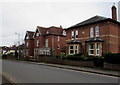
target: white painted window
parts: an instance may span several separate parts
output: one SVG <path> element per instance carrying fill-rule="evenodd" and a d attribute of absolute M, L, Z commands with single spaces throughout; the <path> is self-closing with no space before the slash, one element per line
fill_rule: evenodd
<path fill-rule="evenodd" d="M 58 43 L 60 40 L 60 36 L 58 36 Z"/>
<path fill-rule="evenodd" d="M 74 31 L 72 31 L 71 34 L 71 39 L 74 40 Z"/>
<path fill-rule="evenodd" d="M 89 50 L 88 48 L 89 52 L 89 55 L 94 55 L 94 44 L 89 44 Z"/>
<path fill-rule="evenodd" d="M 60 43 L 58 43 L 58 49 L 60 49 Z"/>
<path fill-rule="evenodd" d="M 94 37 L 94 28 L 92 26 L 90 29 L 90 37 Z"/>
<path fill-rule="evenodd" d="M 47 31 L 46 34 L 49 34 L 49 31 Z"/>
<path fill-rule="evenodd" d="M 74 54 L 74 47 L 75 46 L 71 45 L 69 47 L 69 54 Z"/>
<path fill-rule="evenodd" d="M 78 45 L 74 45 L 74 54 L 78 54 Z"/>
<path fill-rule="evenodd" d="M 48 47 L 48 39 L 46 39 L 45 44 L 46 42 L 45 46 Z"/>
<path fill-rule="evenodd" d="M 64 29 L 63 34 L 64 35 L 66 36 L 66 33 Z"/>
<path fill-rule="evenodd" d="M 37 31 L 36 36 L 39 36 L 39 33 Z"/>
<path fill-rule="evenodd" d="M 39 46 L 39 40 L 37 40 L 36 46 Z"/>
<path fill-rule="evenodd" d="M 77 31 L 76 29 L 75 34 L 76 39 L 78 39 L 78 29 Z"/>
<path fill-rule="evenodd" d="M 26 42 L 27 48 L 29 44 L 27 43 L 29 42 Z"/>
<path fill-rule="evenodd" d="M 95 29 L 95 36 L 98 37 L 99 37 L 99 26 L 96 26 Z"/>
<path fill-rule="evenodd" d="M 69 53 L 70 55 L 74 54 L 78 54 L 79 50 L 78 52 L 79 48 L 78 50 L 78 45 L 70 45 L 69 48 Z"/>
<path fill-rule="evenodd" d="M 26 38 L 27 39 L 29 39 L 28 35 Z"/>
<path fill-rule="evenodd" d="M 100 44 L 98 42 L 96 45 L 96 55 L 99 56 L 100 54 Z"/>

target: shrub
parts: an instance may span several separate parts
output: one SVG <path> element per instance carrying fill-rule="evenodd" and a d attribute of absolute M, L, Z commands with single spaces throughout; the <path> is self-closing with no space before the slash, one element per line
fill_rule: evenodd
<path fill-rule="evenodd" d="M 107 53 L 105 56 L 105 62 L 113 64 L 120 64 L 120 53 Z"/>

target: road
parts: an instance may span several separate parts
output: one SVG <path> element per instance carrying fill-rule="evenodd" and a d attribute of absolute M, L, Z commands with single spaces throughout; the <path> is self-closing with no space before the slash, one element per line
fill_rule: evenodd
<path fill-rule="evenodd" d="M 118 83 L 118 78 L 116 77 L 109 76 L 97 74 L 90 73 L 78 71 L 66 69 L 59 68 L 53 67 L 42 65 L 33 64 L 21 62 L 12 61 L 8 60 L 3 60 L 2 62 L 3 67 L 3 71 L 2 71 L 4 75 L 8 76 L 11 80 L 17 83 Z"/>

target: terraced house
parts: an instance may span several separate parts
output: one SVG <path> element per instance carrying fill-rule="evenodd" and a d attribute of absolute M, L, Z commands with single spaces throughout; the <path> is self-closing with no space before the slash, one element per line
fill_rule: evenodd
<path fill-rule="evenodd" d="M 67 46 L 66 48 L 67 52 L 66 53 L 71 55 L 80 53 L 84 53 L 88 55 L 95 56 L 101 56 L 105 53 L 109 52 L 116 53 L 120 53 L 120 22 L 117 21 L 116 7 L 114 6 L 112 6 L 112 19 L 110 18 L 108 18 L 100 16 L 95 16 L 91 18 L 89 18 L 89 19 L 77 24 L 66 29 L 66 36 L 67 34 L 66 39 Z"/>
<path fill-rule="evenodd" d="M 66 35 L 65 29 L 64 31 L 63 28 L 61 26 L 59 27 L 52 26 L 52 27 L 47 28 L 39 26 L 38 25 L 34 34 L 34 55 L 35 57 L 41 55 L 50 55 L 51 51 L 52 52 L 55 54 L 60 54 L 65 45 Z"/>

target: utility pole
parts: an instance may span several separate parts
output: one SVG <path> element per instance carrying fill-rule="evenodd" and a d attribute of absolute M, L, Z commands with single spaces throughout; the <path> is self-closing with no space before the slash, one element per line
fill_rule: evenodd
<path fill-rule="evenodd" d="M 20 33 L 14 33 L 18 35 L 18 61 L 20 57 L 20 47 L 19 49 L 20 43 Z"/>

